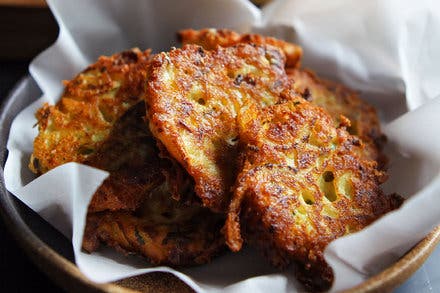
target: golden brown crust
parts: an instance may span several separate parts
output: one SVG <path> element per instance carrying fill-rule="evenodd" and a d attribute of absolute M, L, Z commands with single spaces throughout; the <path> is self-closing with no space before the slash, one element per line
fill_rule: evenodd
<path fill-rule="evenodd" d="M 275 103 L 279 98 L 279 93 L 288 82 L 284 69 L 284 57 L 276 47 L 241 44 L 234 47 L 223 48 L 219 47 L 215 50 L 207 51 L 196 45 L 188 45 L 181 49 L 175 49 L 168 53 L 161 53 L 152 58 L 146 94 L 147 110 L 151 131 L 166 149 L 169 154 L 179 162 L 194 179 L 196 193 L 201 198 L 204 205 L 216 211 L 224 211 L 229 201 L 230 188 L 235 180 L 235 159 L 237 155 L 237 140 L 236 113 L 251 100 L 263 106 Z"/>
<path fill-rule="evenodd" d="M 260 45 L 270 45 L 279 48 L 286 55 L 286 67 L 291 68 L 299 68 L 302 55 L 302 50 L 300 46 L 271 37 L 264 36 L 257 34 L 239 34 L 233 31 L 225 29 L 203 29 L 199 30 L 187 29 L 178 32 L 178 39 L 183 45 L 192 44 L 200 45 L 207 50 L 212 50 L 217 48 L 217 46 L 227 47 L 234 46 L 240 43 L 244 43 Z"/>
<path fill-rule="evenodd" d="M 331 81 L 318 78 L 314 72 L 306 69 L 287 69 L 286 71 L 290 79 L 294 80 L 294 86 L 295 90 L 312 103 L 325 109 L 333 119 L 335 127 L 342 125 L 347 127 L 348 132 L 352 135 L 358 136 L 365 145 L 364 153 L 367 158 L 380 161 L 384 160 L 383 155 L 381 155 L 381 151 L 385 138 L 381 131 L 378 117 L 375 109 L 366 102 L 362 100 L 356 92 L 340 84 Z"/>
<path fill-rule="evenodd" d="M 377 170 L 376 162 L 365 159 L 362 155 L 362 147 L 358 142 L 358 138 L 349 135 L 344 128 L 335 128 L 331 117 L 321 108 L 312 105 L 300 97 L 289 94 L 292 98 L 285 102 L 262 109 L 250 107 L 241 112 L 239 116 L 240 143 L 242 150 L 242 167 L 237 179 L 237 183 L 224 230 L 227 244 L 234 251 L 240 250 L 242 243 L 242 231 L 245 240 L 261 248 L 274 265 L 285 266 L 292 260 L 298 265 L 297 275 L 305 285 L 315 290 L 322 290 L 331 286 L 332 274 L 323 257 L 323 252 L 328 243 L 336 238 L 361 229 L 385 213 L 398 207 L 401 201 L 398 197 L 384 195 L 379 186 L 385 179 L 385 174 Z"/>

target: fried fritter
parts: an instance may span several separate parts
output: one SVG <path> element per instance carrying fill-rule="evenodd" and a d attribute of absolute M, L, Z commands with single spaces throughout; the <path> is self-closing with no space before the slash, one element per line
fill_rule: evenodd
<path fill-rule="evenodd" d="M 227 30 L 206 29 L 198 30 L 189 29 L 180 31 L 178 35 L 179 40 L 184 44 L 197 44 L 208 50 L 214 49 L 218 46 L 227 47 L 242 43 L 270 44 L 279 48 L 285 53 L 287 58 L 286 67 L 286 71 L 290 79 L 294 80 L 294 88 L 306 99 L 323 108 L 331 115 L 334 120 L 336 127 L 345 123 L 350 134 L 360 137 L 362 142 L 366 144 L 364 151 L 366 157 L 378 161 L 381 165 L 385 164 L 386 159 L 380 152 L 385 141 L 385 137 L 380 130 L 380 126 L 376 111 L 373 107 L 361 99 L 356 92 L 342 85 L 326 80 L 318 78 L 312 71 L 299 68 L 302 51 L 299 46 L 273 38 L 259 35 L 239 34 L 233 31 Z M 345 117 L 350 120 L 346 121 Z"/>
<path fill-rule="evenodd" d="M 177 201 L 171 198 L 169 186 L 165 183 L 156 188 L 144 203 L 142 207 L 134 213 L 125 211 L 93 213 L 88 215 L 86 228 L 82 247 L 89 252 L 96 251 L 103 243 L 126 254 L 136 253 L 145 257 L 153 264 L 159 264 L 177 266 L 198 265 L 208 262 L 216 255 L 225 249 L 225 243 L 220 231 L 225 220 L 207 209 L 194 205 L 187 205 L 181 201 Z"/>
<path fill-rule="evenodd" d="M 89 252 L 96 251 L 103 243 L 125 253 L 136 253 L 146 257 L 152 264 L 166 264 L 178 266 L 199 264 L 207 262 L 225 247 L 224 239 L 220 232 L 224 219 L 201 207 L 196 201 L 191 178 L 180 168 L 168 160 L 158 157 L 159 152 L 143 118 L 145 114 L 145 104 L 141 102 L 128 111 L 115 125 L 107 141 L 85 163 L 110 171 L 110 176 L 96 192 L 89 207 L 89 211 L 83 243 L 83 248 Z M 180 201 L 174 200 L 177 195 Z"/>
<path fill-rule="evenodd" d="M 225 48 L 219 47 L 215 50 L 207 51 L 196 45 L 187 45 L 180 49 L 175 49 L 168 53 L 160 53 L 152 59 L 146 93 L 147 111 L 151 131 L 166 149 L 169 154 L 179 162 L 194 179 L 196 192 L 206 206 L 217 212 L 224 212 L 229 203 L 230 189 L 235 180 L 238 134 L 236 122 L 236 116 L 239 110 L 251 100 L 262 106 L 276 103 L 279 98 L 279 92 L 289 83 L 284 70 L 285 57 L 276 47 L 241 44 L 236 46 Z"/>
<path fill-rule="evenodd" d="M 60 101 L 54 106 L 45 105 L 36 113 L 39 133 L 34 142 L 34 149 L 29 167 L 34 172 L 40 174 L 67 162 L 79 162 L 103 169 L 111 173 L 94 195 L 89 210 L 94 211 L 127 209 L 132 210 L 137 208 L 148 193 L 162 182 L 162 173 L 153 137 L 142 118 L 145 107 L 141 94 L 146 77 L 146 69 L 149 63 L 150 55 L 149 51 L 141 52 L 137 48 L 107 57 L 100 57 L 99 60 L 66 84 L 66 88 Z"/>
<path fill-rule="evenodd" d="M 100 57 L 96 63 L 90 66 L 72 80 L 65 83 L 65 90 L 59 102 L 54 106 L 45 105 L 36 113 L 39 133 L 34 142 L 34 152 L 29 167 L 36 173 L 43 173 L 66 162 L 82 162 L 92 155 L 96 150 L 109 136 L 114 124 L 127 110 L 141 101 L 141 94 L 146 77 L 146 70 L 150 57 L 149 51 L 142 52 L 136 49 L 132 49 L 109 57 Z"/>
<path fill-rule="evenodd" d="M 179 40 L 183 45 L 190 44 L 196 44 L 201 46 L 207 50 L 212 50 L 217 48 L 217 46 L 228 47 L 236 45 L 240 43 L 244 43 L 260 45 L 270 45 L 278 48 L 283 51 L 286 57 L 286 67 L 291 68 L 296 68 L 300 66 L 300 62 L 302 55 L 302 50 L 300 46 L 271 37 L 264 36 L 257 34 L 239 34 L 233 31 L 225 29 L 206 29 L 198 30 L 188 29 L 179 31 L 177 35 Z"/>
<path fill-rule="evenodd" d="M 241 170 L 238 176 L 235 190 L 229 210 L 225 227 L 225 235 L 228 246 L 234 251 L 240 250 L 244 239 L 251 244 L 259 247 L 274 265 L 283 267 L 292 261 L 297 265 L 297 277 L 308 289 L 319 290 L 328 289 L 332 281 L 332 272 L 324 260 L 323 252 L 328 243 L 334 239 L 361 229 L 385 213 L 398 207 L 401 202 L 400 197 L 394 195 L 388 196 L 383 193 L 379 185 L 385 180 L 386 176 L 383 172 L 377 170 L 376 162 L 365 159 L 362 155 L 361 145 L 358 138 L 350 135 L 344 127 L 335 128 L 332 118 L 322 109 L 291 93 L 283 93 L 291 97 L 284 102 L 261 109 L 251 106 L 243 110 L 238 116 L 239 131 L 242 154 Z"/>
<path fill-rule="evenodd" d="M 360 138 L 365 145 L 364 153 L 367 158 L 379 161 L 382 165 L 384 158 L 380 152 L 385 141 L 385 137 L 381 132 L 379 120 L 376 111 L 373 106 L 362 100 L 356 92 L 340 84 L 319 78 L 311 70 L 297 69 L 286 69 L 287 74 L 294 82 L 294 89 L 298 92 L 306 99 L 313 103 L 325 109 L 333 119 L 335 127 L 346 124 L 345 117 L 349 119 L 347 127 L 347 132 Z"/>

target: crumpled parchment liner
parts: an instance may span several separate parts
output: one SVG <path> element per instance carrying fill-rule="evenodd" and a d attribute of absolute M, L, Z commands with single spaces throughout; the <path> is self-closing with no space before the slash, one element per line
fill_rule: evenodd
<path fill-rule="evenodd" d="M 290 292 L 300 288 L 289 269 L 280 272 L 273 268 L 255 251 L 248 249 L 236 254 L 228 253 L 216 259 L 210 264 L 178 271 L 165 267 L 151 267 L 141 258 L 121 256 L 109 248 L 89 255 L 80 250 L 87 207 L 91 196 L 109 173 L 74 163 L 63 165 L 36 179 L 27 168 L 33 140 L 36 134 L 34 112 L 45 102 L 55 103 L 63 90 L 61 80 L 72 78 L 101 55 L 109 55 L 131 47 L 150 48 L 157 52 L 176 46 L 175 33 L 178 29 L 212 27 L 233 29 L 243 32 L 251 31 L 268 34 L 299 43 L 304 49 L 304 66 L 312 68 L 320 74 L 341 81 L 362 92 L 362 96 L 377 107 L 384 122 L 391 122 L 383 127 L 389 139 L 387 151 L 391 159 L 390 178 L 384 187 L 387 192 L 397 192 L 409 198 L 402 208 L 385 216 L 361 232 L 333 241 L 326 250 L 326 258 L 335 271 L 335 282 L 332 291 L 351 288 L 391 264 L 440 223 L 440 206 L 436 201 L 440 188 L 440 111 L 440 88 L 439 78 L 440 58 L 440 6 L 433 1 L 384 0 L 364 1 L 343 0 L 275 1 L 260 10 L 245 0 L 208 1 L 198 0 L 185 1 L 97 0 L 64 1 L 54 0 L 48 2 L 60 26 L 60 34 L 56 43 L 37 57 L 30 66 L 31 73 L 44 95 L 21 112 L 13 122 L 7 146 L 9 154 L 5 167 L 5 182 L 9 190 L 72 240 L 76 263 L 82 272 L 93 281 L 106 282 L 151 271 L 165 271 L 173 273 L 197 291 L 258 292 Z M 38 95 L 37 91 L 23 88 L 21 95 Z"/>

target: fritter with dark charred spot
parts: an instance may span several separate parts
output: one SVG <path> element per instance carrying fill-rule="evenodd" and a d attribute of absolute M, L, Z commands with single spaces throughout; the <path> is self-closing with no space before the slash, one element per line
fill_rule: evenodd
<path fill-rule="evenodd" d="M 312 103 L 325 109 L 333 119 L 335 127 L 346 124 L 344 117 L 348 118 L 350 122 L 346 125 L 349 133 L 360 138 L 365 145 L 364 153 L 368 159 L 378 160 L 381 164 L 384 159 L 380 152 L 384 142 L 385 138 L 381 131 L 378 117 L 376 111 L 373 106 L 362 100 L 356 92 L 340 84 L 319 78 L 311 70 L 295 69 L 286 69 L 288 75 L 294 82 L 294 86 L 295 90 Z"/>
<path fill-rule="evenodd" d="M 240 44 L 236 46 L 225 48 L 219 47 L 215 50 L 205 51 L 201 46 L 191 45 L 158 54 L 152 59 L 146 93 L 147 111 L 151 130 L 170 155 L 179 162 L 194 179 L 196 193 L 201 199 L 204 205 L 218 212 L 225 211 L 229 202 L 231 185 L 235 182 L 238 133 L 236 122 L 236 116 L 239 110 L 251 100 L 261 106 L 270 105 L 279 101 L 279 93 L 289 84 L 284 69 L 285 58 L 276 47 Z"/>
<path fill-rule="evenodd" d="M 183 45 L 190 44 L 196 44 L 201 46 L 207 50 L 212 50 L 217 48 L 217 46 L 228 47 L 236 45 L 240 43 L 244 43 L 260 45 L 269 45 L 280 48 L 286 56 L 286 67 L 293 68 L 299 67 L 302 54 L 302 50 L 300 46 L 271 37 L 264 36 L 257 34 L 239 34 L 233 31 L 225 29 L 206 29 L 198 30 L 188 29 L 186 30 L 182 30 L 178 32 L 178 39 Z"/>
<path fill-rule="evenodd" d="M 334 239 L 361 229 L 385 213 L 399 207 L 402 198 L 394 195 L 388 196 L 383 193 L 379 185 L 385 180 L 386 175 L 376 169 L 376 162 L 365 159 L 362 155 L 362 147 L 357 142 L 358 138 L 351 136 L 343 127 L 335 129 L 333 119 L 322 109 L 291 93 L 284 93 L 291 97 L 284 102 L 261 109 L 251 106 L 243 110 L 238 116 L 239 135 L 242 154 L 241 168 L 225 225 L 225 235 L 228 246 L 234 251 L 240 250 L 244 240 L 260 248 L 275 266 L 285 266 L 292 261 L 297 265 L 297 277 L 310 290 L 324 290 L 329 288 L 333 277 L 332 272 L 324 260 L 323 252 L 328 243 Z"/>

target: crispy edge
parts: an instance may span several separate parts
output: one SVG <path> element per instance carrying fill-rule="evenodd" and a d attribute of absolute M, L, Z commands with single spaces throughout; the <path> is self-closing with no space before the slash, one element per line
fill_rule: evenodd
<path fill-rule="evenodd" d="M 307 100 L 314 104 L 323 108 L 332 116 L 336 127 L 341 126 L 345 126 L 350 134 L 359 137 L 365 146 L 363 152 L 367 158 L 378 161 L 380 170 L 386 165 L 387 160 L 386 156 L 381 152 L 386 141 L 386 137 L 381 131 L 380 123 L 375 108 L 360 98 L 357 92 L 339 83 L 320 78 L 312 71 L 308 69 L 286 69 L 287 74 L 294 84 L 294 88 Z"/>
<path fill-rule="evenodd" d="M 228 47 L 236 45 L 240 43 L 252 43 L 258 45 L 271 45 L 282 50 L 286 56 L 286 68 L 296 68 L 300 67 L 302 55 L 302 48 L 297 45 L 281 40 L 272 37 L 264 36 L 257 34 L 239 34 L 231 30 L 223 29 L 203 29 L 199 30 L 187 29 L 186 30 L 182 30 L 177 33 L 178 40 L 184 45 L 187 44 L 197 44 L 208 50 L 216 49 L 217 46 Z"/>

